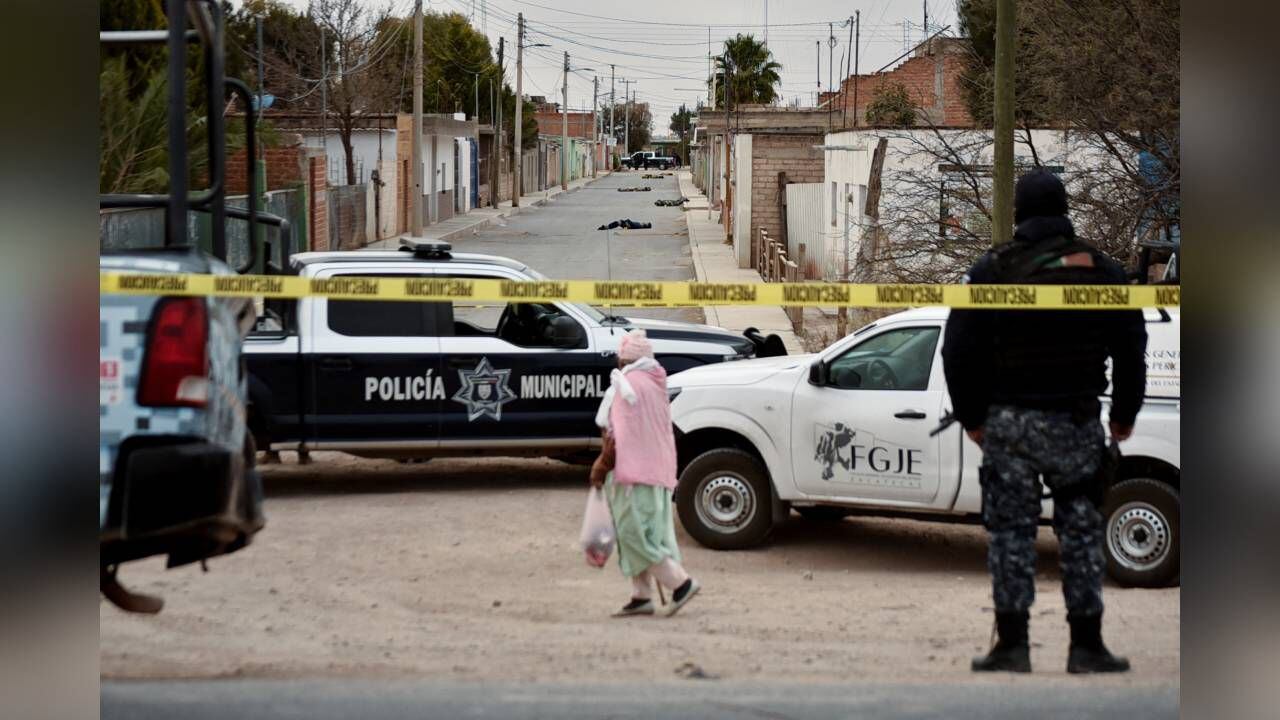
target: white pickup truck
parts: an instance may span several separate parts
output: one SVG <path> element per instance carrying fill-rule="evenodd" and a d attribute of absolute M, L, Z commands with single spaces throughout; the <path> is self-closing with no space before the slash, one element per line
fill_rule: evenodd
<path fill-rule="evenodd" d="M 864 327 L 816 354 L 758 359 L 690 369 L 672 376 L 669 383 L 681 472 L 675 498 L 683 527 L 699 542 L 714 549 L 737 549 L 757 545 L 793 508 L 810 520 L 835 520 L 852 514 L 901 515 L 923 519 L 977 518 L 982 504 L 978 476 L 981 453 L 956 424 L 931 435 L 951 405 L 942 369 L 941 340 L 949 312 L 944 308 L 922 308 L 894 314 Z M 1145 310 L 1149 335 L 1147 396 L 1132 437 L 1121 444 L 1123 460 L 1103 507 L 1108 573 L 1122 585 L 1161 586 L 1177 582 L 1179 575 L 1180 511 L 1180 323 L 1178 311 Z M 1052 500 L 1044 501 L 1043 521 L 1052 517 Z M 1103 396 L 1104 415 L 1110 402 Z"/>

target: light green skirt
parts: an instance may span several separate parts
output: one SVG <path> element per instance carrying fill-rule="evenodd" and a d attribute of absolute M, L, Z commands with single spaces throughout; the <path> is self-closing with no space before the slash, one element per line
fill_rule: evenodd
<path fill-rule="evenodd" d="M 634 577 L 668 556 L 678 563 L 681 558 L 677 547 L 672 509 L 672 492 L 666 488 L 647 485 L 617 485 L 610 471 L 604 487 L 605 495 L 610 508 L 617 536 L 617 545 L 620 568 L 625 577 Z"/>

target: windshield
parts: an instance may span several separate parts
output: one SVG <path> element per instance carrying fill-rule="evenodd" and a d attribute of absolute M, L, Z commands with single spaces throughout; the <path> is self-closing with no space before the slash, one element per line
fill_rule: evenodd
<path fill-rule="evenodd" d="M 614 319 L 622 319 L 618 315 L 607 313 L 591 305 L 579 303 L 564 303 L 564 304 L 573 306 L 579 309 L 597 323 L 607 323 Z M 524 271 L 532 278 L 539 281 L 546 281 L 551 279 L 533 268 L 526 266 Z"/>

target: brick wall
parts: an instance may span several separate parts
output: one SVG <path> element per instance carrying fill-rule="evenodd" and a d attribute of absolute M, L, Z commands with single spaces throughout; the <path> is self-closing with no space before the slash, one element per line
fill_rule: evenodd
<path fill-rule="evenodd" d="M 822 152 L 812 146 L 822 144 L 822 134 L 775 135 L 759 133 L 752 136 L 751 217 L 752 267 L 756 266 L 759 253 L 758 243 L 761 228 L 765 228 L 771 239 L 785 240 L 780 198 L 779 173 L 785 172 L 788 183 L 805 183 L 824 182 L 824 161 Z"/>
<path fill-rule="evenodd" d="M 318 149 L 315 154 L 308 154 L 305 160 L 307 168 L 307 188 L 309 203 L 309 223 L 308 234 L 311 250 L 327 250 L 329 242 L 327 189 L 327 176 L 325 158 Z"/>
<path fill-rule="evenodd" d="M 913 56 L 894 69 L 881 73 L 851 76 L 841 83 L 842 98 L 835 99 L 835 110 L 838 114 L 843 107 L 848 113 L 845 125 L 853 126 L 855 113 L 860 125 L 865 125 L 865 111 L 871 100 L 879 89 L 888 84 L 900 83 L 905 87 L 911 100 L 925 115 L 920 124 L 926 119 L 935 124 L 948 127 L 974 127 L 974 122 L 963 102 L 960 77 L 964 67 L 964 45 L 955 39 L 934 40 L 931 51 L 920 47 Z M 857 107 L 853 106 L 856 87 Z"/>
<path fill-rule="evenodd" d="M 590 138 L 593 121 L 591 113 L 575 112 L 570 111 L 568 115 L 568 133 L 570 137 L 585 138 Z M 558 112 L 540 112 L 535 113 L 535 118 L 538 124 L 539 134 L 560 137 L 563 130 L 563 116 Z"/>
<path fill-rule="evenodd" d="M 304 169 L 301 159 L 303 150 L 301 146 L 269 147 L 264 150 L 267 176 L 267 190 L 290 189 L 303 181 Z M 226 166 L 226 186 L 228 195 L 248 194 L 246 159 L 246 151 L 242 149 L 228 158 Z"/>

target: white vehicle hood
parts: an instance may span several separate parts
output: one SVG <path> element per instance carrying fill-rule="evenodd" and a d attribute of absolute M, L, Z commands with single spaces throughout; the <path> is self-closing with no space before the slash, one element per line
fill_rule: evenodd
<path fill-rule="evenodd" d="M 807 368 L 814 356 L 810 354 L 802 354 L 717 363 L 693 368 L 672 375 L 668 380 L 669 387 L 698 387 L 754 384 L 786 370 L 802 367 Z"/>
<path fill-rule="evenodd" d="M 626 326 L 642 329 L 647 331 L 654 330 L 693 331 L 711 333 L 719 335 L 729 335 L 737 339 L 743 337 L 723 328 L 702 324 L 647 318 L 627 317 Z"/>

